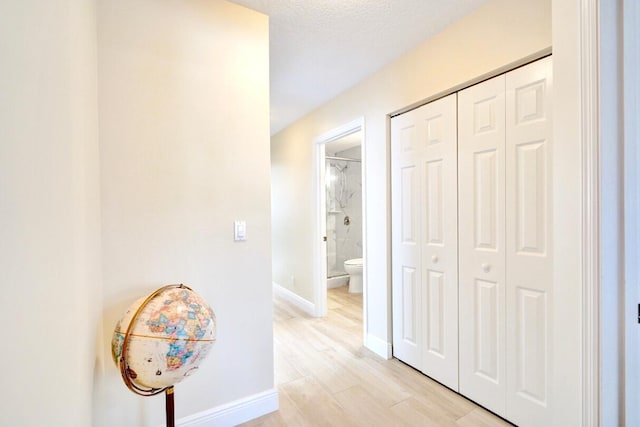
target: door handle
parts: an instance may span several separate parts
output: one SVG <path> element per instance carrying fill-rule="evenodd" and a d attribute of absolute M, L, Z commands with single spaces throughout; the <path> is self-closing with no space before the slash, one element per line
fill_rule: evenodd
<path fill-rule="evenodd" d="M 323 236 L 323 241 L 326 242 L 327 242 L 327 236 Z"/>

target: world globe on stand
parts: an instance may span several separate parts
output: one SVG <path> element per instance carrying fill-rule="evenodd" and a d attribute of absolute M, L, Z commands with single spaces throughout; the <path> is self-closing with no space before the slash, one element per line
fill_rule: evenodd
<path fill-rule="evenodd" d="M 198 369 L 199 365 L 209 352 L 216 338 L 216 319 L 214 313 L 205 300 L 185 285 L 169 285 L 159 289 L 147 297 L 135 301 L 116 325 L 112 340 L 112 356 L 127 386 L 135 393 L 147 396 L 157 394 L 178 383 Z"/>

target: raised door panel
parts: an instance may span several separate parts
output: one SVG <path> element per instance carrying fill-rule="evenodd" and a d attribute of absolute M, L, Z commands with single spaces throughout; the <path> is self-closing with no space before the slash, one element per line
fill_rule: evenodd
<path fill-rule="evenodd" d="M 458 391 L 458 276 L 457 253 L 457 154 L 456 95 L 454 94 L 415 109 L 416 119 L 421 125 L 418 143 L 423 149 L 420 153 L 420 160 L 423 167 L 423 189 L 421 193 L 422 218 L 421 257 L 424 308 L 423 331 L 424 348 L 421 371 L 453 389 Z"/>
<path fill-rule="evenodd" d="M 392 190 L 392 251 L 393 255 L 392 268 L 393 348 L 394 356 L 419 369 L 422 361 L 423 332 L 422 271 L 420 255 L 421 226 L 422 209 L 419 195 L 422 191 L 423 183 L 423 166 L 419 160 L 422 149 L 419 143 L 420 124 L 416 122 L 414 111 L 391 119 L 392 138 L 391 143 L 392 156 L 391 174 Z"/>
<path fill-rule="evenodd" d="M 529 426 L 549 425 L 551 421 L 549 396 L 551 327 L 550 310 L 553 296 L 552 229 L 551 122 L 551 91 L 552 87 L 551 56 L 506 74 L 506 102 L 507 107 L 506 136 L 506 175 L 507 285 L 506 289 L 507 305 L 507 418 L 524 427 Z"/>
<path fill-rule="evenodd" d="M 505 75 L 483 82 L 458 93 L 459 240 L 459 334 L 459 378 L 460 392 L 498 414 L 505 414 L 506 378 L 505 345 L 505 108 Z"/>

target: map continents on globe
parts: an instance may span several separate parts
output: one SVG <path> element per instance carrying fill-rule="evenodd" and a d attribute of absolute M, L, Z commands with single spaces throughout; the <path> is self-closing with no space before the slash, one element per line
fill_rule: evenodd
<path fill-rule="evenodd" d="M 188 287 L 181 285 L 171 285 L 160 289 L 141 307 L 147 299 L 141 298 L 132 304 L 115 327 L 112 342 L 112 354 L 114 361 L 119 368 L 123 362 L 128 369 L 127 374 L 136 385 L 156 389 L 172 386 L 182 380 L 196 370 L 211 348 L 216 336 L 216 323 L 214 313 L 205 301 Z M 127 329 L 136 312 L 138 312 L 128 338 L 126 353 L 123 358 L 122 351 Z"/>

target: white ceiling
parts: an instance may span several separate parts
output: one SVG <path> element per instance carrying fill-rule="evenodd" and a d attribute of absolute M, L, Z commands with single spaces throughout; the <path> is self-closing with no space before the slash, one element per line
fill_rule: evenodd
<path fill-rule="evenodd" d="M 275 134 L 296 120 L 326 102 L 418 45 L 488 0 L 229 0 L 234 3 L 239 4 L 269 15 L 270 25 L 271 134 Z"/>

